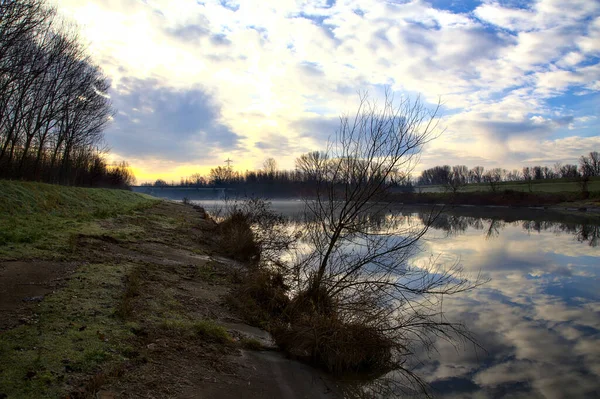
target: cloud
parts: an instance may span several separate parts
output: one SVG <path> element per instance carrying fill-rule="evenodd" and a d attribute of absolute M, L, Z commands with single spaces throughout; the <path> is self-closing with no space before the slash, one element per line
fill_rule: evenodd
<path fill-rule="evenodd" d="M 575 0 L 566 8 L 558 0 L 540 0 L 525 6 L 489 1 L 459 7 L 452 2 L 436 1 L 383 2 L 374 0 L 348 0 L 331 2 L 261 1 L 237 2 L 181 0 L 175 3 L 164 0 L 134 1 L 98 0 L 87 2 L 59 0 L 60 9 L 80 22 L 96 59 L 115 83 L 131 78 L 156 81 L 155 86 L 180 93 L 201 87 L 220 108 L 220 118 L 239 139 L 236 156 L 247 163 L 239 167 L 252 167 L 264 157 L 266 137 L 284 137 L 301 151 L 323 149 L 326 135 L 309 133 L 299 121 L 335 119 L 338 115 L 355 110 L 358 89 L 376 91 L 385 84 L 400 94 L 421 94 L 426 103 L 435 103 L 441 95 L 449 116 L 446 134 L 431 147 L 431 152 L 444 148 L 453 164 L 479 158 L 484 166 L 517 166 L 523 159 L 538 159 L 537 150 L 546 141 L 593 135 L 600 122 L 592 119 L 586 126 L 574 122 L 564 126 L 558 122 L 571 118 L 592 118 L 598 114 L 597 107 L 581 108 L 573 97 L 584 93 L 592 104 L 600 98 L 600 46 L 596 39 L 600 33 L 600 3 L 593 1 Z M 292 167 L 296 154 L 280 154 L 282 167 Z M 272 145 L 284 149 L 284 139 Z M 557 150 L 546 158 L 558 158 Z M 574 158 L 560 158 L 564 162 L 574 162 Z M 116 152 L 121 143 L 111 143 Z"/>
<path fill-rule="evenodd" d="M 120 155 L 140 159 L 160 159 L 184 162 L 205 157 L 217 150 L 233 150 L 237 148 L 239 136 L 234 133 L 221 120 L 220 107 L 214 103 L 212 97 L 200 88 L 181 91 L 160 87 L 159 82 L 155 80 L 141 80 L 133 78 L 123 78 L 112 92 L 113 103 L 118 110 L 111 127 L 107 132 L 107 140 L 117 148 Z"/>

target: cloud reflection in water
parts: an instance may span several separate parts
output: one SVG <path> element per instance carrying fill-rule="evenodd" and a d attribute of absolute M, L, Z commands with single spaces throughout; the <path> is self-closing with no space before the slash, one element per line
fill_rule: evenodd
<path fill-rule="evenodd" d="M 496 219 L 485 219 L 446 215 L 429 234 L 425 243 L 427 251 L 460 258 L 465 269 L 474 272 L 481 270 L 484 276 L 492 279 L 487 285 L 466 295 L 446 299 L 444 307 L 449 319 L 464 320 L 487 352 L 468 346 L 458 351 L 446 342 L 438 341 L 438 352 L 430 354 L 416 370 L 436 389 L 438 396 L 452 398 L 472 397 L 485 398 L 503 397 L 552 398 L 600 397 L 600 251 L 598 247 L 598 225 L 572 225 L 549 222 L 520 221 L 506 222 Z"/>

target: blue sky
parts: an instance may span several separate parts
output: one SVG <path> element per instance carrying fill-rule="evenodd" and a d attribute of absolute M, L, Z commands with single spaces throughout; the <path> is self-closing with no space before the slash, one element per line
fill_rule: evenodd
<path fill-rule="evenodd" d="M 420 96 L 428 105 L 443 101 L 442 125 L 445 133 L 425 149 L 418 170 L 438 164 L 516 168 L 533 164 L 574 163 L 585 151 L 600 150 L 600 0 L 479 1 L 287 0 L 234 1 L 148 0 L 58 0 L 58 8 L 79 24 L 96 61 L 113 81 L 111 96 L 118 113 L 105 135 L 114 159 L 128 159 L 140 180 L 159 178 L 174 179 L 196 172 L 205 172 L 230 157 L 238 170 L 259 168 L 265 158 L 274 157 L 282 168 L 292 168 L 295 157 L 304 152 L 324 148 L 323 138 L 334 132 L 336 117 L 356 109 L 359 91 L 368 91 L 376 99 L 387 86 L 397 95 Z"/>

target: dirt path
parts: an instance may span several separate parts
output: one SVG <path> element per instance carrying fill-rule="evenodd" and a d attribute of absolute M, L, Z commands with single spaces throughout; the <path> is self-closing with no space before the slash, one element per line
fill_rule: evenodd
<path fill-rule="evenodd" d="M 189 206 L 164 202 L 136 216 L 105 220 L 101 224 L 106 234 L 78 235 L 75 258 L 68 262 L 9 262 L 0 264 L 0 335 L 20 324 L 22 329 L 34 324 L 35 309 L 48 298 L 59 295 L 63 286 L 68 285 L 73 303 L 81 302 L 81 310 L 71 312 L 69 322 L 61 324 L 79 330 L 72 334 L 84 335 L 86 326 L 96 321 L 100 326 L 121 320 L 125 338 L 112 337 L 110 329 L 91 336 L 105 340 L 106 352 L 113 361 L 117 354 L 121 360 L 109 370 L 100 363 L 84 368 L 77 375 L 69 365 L 51 371 L 57 381 L 71 391 L 70 397 L 125 398 L 300 398 L 340 398 L 335 382 L 326 375 L 304 364 L 287 359 L 274 349 L 274 344 L 266 332 L 245 324 L 242 319 L 228 304 L 227 300 L 242 265 L 221 256 L 214 242 L 214 227 L 202 212 Z M 102 299 L 85 301 L 84 294 L 92 289 L 108 292 Z M 243 343 L 249 340 L 261 344 L 254 350 L 249 350 Z M 24 378 L 35 380 L 42 371 L 32 370 Z M 66 311 L 59 308 L 53 319 L 67 318 Z M 79 295 L 72 284 L 73 279 L 81 286 Z M 104 276 L 105 268 L 114 274 Z M 5 397 L 0 384 L 0 397 Z"/>

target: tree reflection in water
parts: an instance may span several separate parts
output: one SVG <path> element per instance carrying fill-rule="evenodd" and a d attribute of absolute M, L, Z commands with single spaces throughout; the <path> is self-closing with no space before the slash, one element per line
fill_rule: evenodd
<path fill-rule="evenodd" d="M 504 221 L 501 217 L 486 218 L 458 215 L 454 214 L 442 213 L 436 219 L 431 226 L 431 228 L 443 231 L 449 236 L 458 236 L 464 234 L 468 228 L 485 231 L 486 238 L 493 238 L 498 237 L 503 229 L 508 225 L 520 225 L 525 231 L 532 232 L 553 231 L 557 233 L 567 233 L 573 235 L 578 242 L 586 243 L 592 247 L 597 247 L 600 242 L 600 226 L 598 221 L 591 221 L 587 223 L 570 223 L 551 221 L 536 220 Z M 417 216 L 422 223 L 427 222 L 423 218 L 427 217 L 427 213 L 421 214 L 420 212 Z"/>

